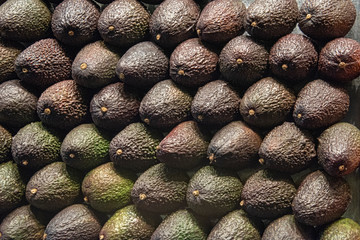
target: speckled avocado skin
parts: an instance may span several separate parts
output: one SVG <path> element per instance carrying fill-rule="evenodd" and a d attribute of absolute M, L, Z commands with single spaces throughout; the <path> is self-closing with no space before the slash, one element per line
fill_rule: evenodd
<path fill-rule="evenodd" d="M 0 40 L 0 82 L 3 82 L 7 80 L 14 79 L 16 78 L 15 67 L 15 61 L 16 57 L 20 54 L 23 49 L 23 47 L 19 44 L 1 39 Z"/>
<path fill-rule="evenodd" d="M 12 134 L 6 129 L 2 126 L 0 124 L 0 143 L 1 141 L 0 148 L 0 163 L 10 159 L 11 157 L 11 152 L 12 138 Z"/>
<path fill-rule="evenodd" d="M 356 222 L 353 220 L 349 218 L 342 218 L 328 225 L 321 234 L 320 240 L 353 240 L 360 239 L 360 225 Z"/>

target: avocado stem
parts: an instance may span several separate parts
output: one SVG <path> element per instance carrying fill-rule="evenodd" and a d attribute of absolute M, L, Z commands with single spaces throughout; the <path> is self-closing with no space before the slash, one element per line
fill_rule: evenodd
<path fill-rule="evenodd" d="M 257 23 L 255 21 L 251 23 L 251 25 L 252 27 L 256 27 L 257 25 Z"/>
<path fill-rule="evenodd" d="M 34 188 L 30 190 L 31 194 L 36 194 L 38 190 L 35 188 Z"/>
<path fill-rule="evenodd" d="M 262 158 L 260 158 L 259 161 L 260 164 L 263 165 L 265 164 L 265 160 Z"/>
<path fill-rule="evenodd" d="M 249 110 L 249 115 L 251 116 L 255 115 L 255 111 L 252 109 Z"/>
<path fill-rule="evenodd" d="M 236 61 L 238 65 L 239 63 L 239 65 L 243 63 L 243 60 L 240 58 L 239 57 Z"/>
<path fill-rule="evenodd" d="M 47 238 L 47 234 L 45 232 L 43 235 L 43 240 L 45 240 Z"/>
<path fill-rule="evenodd" d="M 122 81 L 125 77 L 124 73 L 120 73 L 119 76 L 119 77 Z"/>
<path fill-rule="evenodd" d="M 74 31 L 73 30 L 69 30 L 68 33 L 69 36 L 74 36 Z"/>
<path fill-rule="evenodd" d="M 159 41 L 161 37 L 161 34 L 157 34 L 156 36 L 156 40 Z"/>
<path fill-rule="evenodd" d="M 2 237 L 2 233 L 0 231 L 0 239 Z"/>
<path fill-rule="evenodd" d="M 147 196 L 145 194 L 141 193 L 140 195 L 139 193 L 139 199 L 142 200 L 146 199 Z"/>
<path fill-rule="evenodd" d="M 307 14 L 306 16 L 306 20 L 308 20 L 312 18 L 312 15 L 311 14 Z"/>
<path fill-rule="evenodd" d="M 297 115 L 297 119 L 298 117 L 300 119 L 302 116 L 301 112 L 300 114 L 299 112 Z"/>
<path fill-rule="evenodd" d="M 282 67 L 282 68 L 285 72 L 286 70 L 287 72 L 288 66 L 287 64 L 283 64 Z"/>
<path fill-rule="evenodd" d="M 26 160 L 25 160 L 21 162 L 22 165 L 27 166 L 29 162 Z"/>
<path fill-rule="evenodd" d="M 197 35 L 200 36 L 201 34 L 201 30 L 199 29 L 197 29 Z"/>
<path fill-rule="evenodd" d="M 180 69 L 178 72 L 178 75 L 182 75 L 181 76 L 185 75 L 185 74 L 184 70 Z"/>
<path fill-rule="evenodd" d="M 89 201 L 87 196 L 85 196 L 83 200 L 84 200 L 84 202 L 88 203 Z"/>
<path fill-rule="evenodd" d="M 340 170 L 338 171 L 342 171 L 341 172 L 345 170 L 345 166 L 344 165 L 340 165 L 338 169 Z"/>
<path fill-rule="evenodd" d="M 106 113 L 108 109 L 105 107 L 101 107 L 101 111 L 102 113 Z"/>
<path fill-rule="evenodd" d="M 46 115 L 50 115 L 51 114 L 51 110 L 49 108 L 45 108 L 44 111 L 45 116 Z"/>
<path fill-rule="evenodd" d="M 199 191 L 198 190 L 194 190 L 192 193 L 194 197 L 195 195 L 195 197 L 199 196 Z"/>
<path fill-rule="evenodd" d="M 209 157 L 210 163 L 210 164 L 214 161 L 215 157 L 214 153 L 211 153 Z"/>
<path fill-rule="evenodd" d="M 243 207 L 245 203 L 245 201 L 243 200 L 240 201 L 240 206 Z"/>
<path fill-rule="evenodd" d="M 111 25 L 111 26 L 108 27 L 108 30 L 111 31 L 111 32 L 115 30 L 115 27 Z"/>
<path fill-rule="evenodd" d="M 339 63 L 339 67 L 343 69 L 344 68 L 346 67 L 346 63 L 342 61 L 342 62 Z"/>
<path fill-rule="evenodd" d="M 87 64 L 86 63 L 82 63 L 80 66 L 80 69 L 85 70 L 87 68 Z"/>
<path fill-rule="evenodd" d="M 116 152 L 117 155 L 120 155 L 124 152 L 120 149 L 118 149 Z"/>
<path fill-rule="evenodd" d="M 99 240 L 103 240 L 105 237 L 103 234 L 99 236 Z"/>
<path fill-rule="evenodd" d="M 28 69 L 26 68 L 22 68 L 22 72 L 24 73 L 28 73 Z"/>
<path fill-rule="evenodd" d="M 75 154 L 71 153 L 70 152 L 69 156 L 71 159 L 75 158 Z"/>
<path fill-rule="evenodd" d="M 159 146 L 156 146 L 155 150 L 156 148 L 156 150 L 160 150 L 160 145 L 157 145 Z"/>
<path fill-rule="evenodd" d="M 151 121 L 147 118 L 146 117 L 143 121 L 147 124 L 151 123 L 149 122 Z"/>
<path fill-rule="evenodd" d="M 202 115 L 198 115 L 197 118 L 200 122 L 201 121 L 203 120 L 203 116 Z"/>

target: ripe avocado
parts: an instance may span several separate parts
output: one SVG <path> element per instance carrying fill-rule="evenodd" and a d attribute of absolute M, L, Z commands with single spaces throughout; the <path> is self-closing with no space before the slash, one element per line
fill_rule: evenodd
<path fill-rule="evenodd" d="M 15 79 L 17 75 L 16 76 L 15 69 L 15 60 L 19 54 L 20 54 L 23 49 L 21 45 L 14 42 L 8 41 L 1 39 L 0 40 L 0 82 L 3 82 L 11 79 Z"/>
<path fill-rule="evenodd" d="M 10 160 L 11 156 L 12 135 L 9 131 L 2 126 L 0 124 L 0 163 Z"/>
<path fill-rule="evenodd" d="M 353 220 L 349 218 L 342 218 L 328 225 L 321 234 L 320 240 L 351 240 L 360 239 L 360 225 L 356 222 Z"/>

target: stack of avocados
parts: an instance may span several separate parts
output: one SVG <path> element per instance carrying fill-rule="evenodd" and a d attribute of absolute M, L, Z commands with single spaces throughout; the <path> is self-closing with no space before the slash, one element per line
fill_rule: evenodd
<path fill-rule="evenodd" d="M 352 0 L 256 0 L 252 1 L 226 0 L 0 0 L 0 240 L 275 240 L 360 240 L 360 219 L 345 217 L 350 207 L 359 213 L 359 202 L 354 202 L 358 186 L 349 186 L 349 176 L 355 178 L 360 162 L 360 142 L 359 117 L 355 125 L 348 122 L 349 110 L 360 108 L 350 91 L 353 80 L 360 76 L 360 43 L 345 36 L 353 28 L 357 13 Z"/>

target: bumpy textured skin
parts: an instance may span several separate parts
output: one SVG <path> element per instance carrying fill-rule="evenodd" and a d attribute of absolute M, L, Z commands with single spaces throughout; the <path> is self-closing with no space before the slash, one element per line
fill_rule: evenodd
<path fill-rule="evenodd" d="M 286 122 L 281 125 L 276 127 L 266 135 L 259 149 L 259 155 L 264 161 L 266 167 L 273 170 L 292 174 L 300 171 L 304 169 L 312 163 L 316 156 L 315 142 L 310 133 L 297 127 L 293 122 Z"/>
<path fill-rule="evenodd" d="M 167 167 L 164 163 L 160 163 L 154 166 L 153 166 L 140 175 L 140 176 L 136 181 L 132 190 L 131 195 L 132 201 L 138 209 L 144 210 L 161 214 L 170 213 L 186 205 L 186 191 L 189 179 L 189 178 L 185 171 Z M 142 200 L 141 197 L 145 197 Z"/>
<path fill-rule="evenodd" d="M 161 132 L 157 130 L 147 126 L 142 123 L 131 123 L 121 131 L 111 140 L 110 145 L 109 152 L 111 161 L 116 165 L 121 168 L 127 168 L 133 170 L 137 172 L 141 172 L 158 163 L 156 156 L 156 148 L 162 140 L 163 136 Z M 120 148 L 122 154 L 117 154 L 117 152 Z"/>
<path fill-rule="evenodd" d="M 98 21 L 98 30 L 100 34 L 104 41 L 116 46 L 123 47 L 128 47 L 145 39 L 149 31 L 150 14 L 146 10 L 138 1 L 134 0 L 116 0 L 109 4 L 102 12 L 100 17 Z M 114 27 L 113 31 L 108 30 L 110 26 Z"/>
<path fill-rule="evenodd" d="M 62 143 L 60 153 L 63 161 L 70 166 L 80 170 L 87 171 L 92 169 L 104 163 L 109 161 L 109 145 L 112 137 L 109 133 L 103 130 L 98 128 L 93 124 L 82 124 L 72 129 L 68 134 L 67 134 Z"/>
<path fill-rule="evenodd" d="M 215 0 L 206 5 L 204 9 L 202 10 L 196 26 L 198 32 L 200 29 L 200 34 L 198 34 L 201 40 L 213 43 L 218 44 L 224 43 L 241 34 L 244 29 L 243 23 L 245 18 L 246 8 L 244 4 L 241 0 Z"/>
<path fill-rule="evenodd" d="M 33 122 L 20 129 L 13 138 L 13 142 L 11 148 L 12 157 L 17 164 L 27 167 L 36 169 L 40 169 L 46 165 L 56 161 L 61 161 L 60 154 L 60 148 L 63 137 L 59 132 L 54 129 L 45 126 L 40 122 Z"/>
<path fill-rule="evenodd" d="M 76 46 L 80 46 L 92 41 L 97 37 L 97 22 L 100 16 L 100 12 L 97 6 L 90 0 L 64 0 L 56 7 L 53 13 L 52 17 L 51 26 L 54 36 L 62 42 L 69 45 Z M 69 35 L 69 31 L 73 31 L 74 35 L 73 36 Z"/>
<path fill-rule="evenodd" d="M 219 221 L 214 227 L 211 231 L 207 239 L 208 240 L 220 240 L 218 239 L 227 240 L 261 240 L 261 233 L 256 224 L 250 219 L 249 219 L 247 214 L 242 210 L 234 210 L 223 217 Z"/>
<path fill-rule="evenodd" d="M 345 83 L 350 82 L 354 79 L 360 76 L 360 44 L 355 40 L 347 38 L 338 38 L 327 43 L 320 53 L 319 58 L 318 68 L 319 74 L 324 78 L 336 82 Z M 339 65 L 340 63 L 345 63 L 344 68 Z"/>
<path fill-rule="evenodd" d="M 101 212 L 105 212 L 110 213 L 122 208 L 127 205 L 131 202 L 130 194 L 133 186 L 136 179 L 136 174 L 129 170 L 123 169 L 116 169 L 113 163 L 109 162 L 99 166 L 88 173 L 85 177 L 82 183 L 82 191 L 87 200 L 92 207 L 97 210 Z"/>
<path fill-rule="evenodd" d="M 326 228 L 321 234 L 320 240 L 355 240 L 360 239 L 360 226 L 358 223 L 351 219 L 347 218 L 342 218 L 332 223 L 326 227 Z"/>
<path fill-rule="evenodd" d="M 305 0 L 302 5 L 300 9 L 299 22 L 299 27 L 305 34 L 314 39 L 325 41 L 336 38 L 345 36 L 349 32 L 353 25 L 355 21 L 356 15 L 356 10 L 354 5 L 351 0 Z M 311 13 L 311 17 L 309 20 L 306 16 Z"/>
<path fill-rule="evenodd" d="M 304 80 L 309 78 L 314 75 L 317 65 L 318 58 L 318 54 L 313 44 L 310 39 L 302 35 L 296 34 L 288 34 L 277 41 L 272 47 L 270 51 L 269 62 L 272 73 L 278 77 L 283 79 L 287 81 L 295 82 Z M 283 67 L 285 63 L 287 67 L 284 71 Z"/>
<path fill-rule="evenodd" d="M 285 121 L 285 120 L 291 112 L 296 100 L 296 97 L 291 90 L 281 83 L 275 79 L 270 77 L 262 79 L 254 84 L 249 88 L 247 90 L 241 100 L 240 107 L 240 112 L 243 118 L 248 124 L 253 125 L 257 127 L 264 128 L 270 128 L 279 124 Z M 251 110 L 255 111 L 253 115 L 250 114 Z"/>
<path fill-rule="evenodd" d="M 186 90 L 170 80 L 164 80 L 154 85 L 147 93 L 143 98 L 140 105 L 139 112 L 142 121 L 148 118 L 150 126 L 164 130 L 173 128 L 178 124 L 189 118 L 191 114 L 191 109 L 192 97 Z"/>
<path fill-rule="evenodd" d="M 217 65 L 218 61 L 218 55 L 211 49 L 206 46 L 201 42 L 199 38 L 193 38 L 185 41 L 178 45 L 175 49 L 171 55 L 170 60 L 170 77 L 176 82 L 187 87 L 197 88 L 198 87 L 213 80 L 215 80 L 218 74 L 218 69 Z M 180 75 L 179 71 L 183 70 L 184 74 Z"/>
<path fill-rule="evenodd" d="M 35 42 L 19 54 L 15 61 L 15 70 L 19 78 L 25 82 L 40 88 L 44 89 L 55 83 L 63 80 L 70 79 L 71 75 L 72 55 L 70 52 L 55 39 L 49 38 Z M 23 72 L 25 68 L 28 72 Z"/>
<path fill-rule="evenodd" d="M 285 215 L 277 219 L 270 223 L 264 232 L 262 236 L 262 240 L 283 240 L 287 239 L 298 240 L 312 240 L 316 239 L 315 229 L 309 226 L 301 224 L 295 220 L 294 215 Z"/>
<path fill-rule="evenodd" d="M 208 217 L 214 217 L 218 218 L 235 209 L 238 205 L 240 200 L 240 196 L 243 186 L 240 180 L 237 176 L 235 172 L 210 166 L 205 166 L 196 172 L 190 181 L 187 190 L 186 198 L 188 206 L 197 214 Z M 198 191 L 198 195 L 194 194 L 194 191 Z"/>
<path fill-rule="evenodd" d="M 164 80 L 168 78 L 169 65 L 169 61 L 168 57 L 164 54 L 162 49 L 155 44 L 149 41 L 145 41 L 135 45 L 129 49 L 127 51 L 121 58 L 118 62 L 116 66 L 116 73 L 120 80 L 129 85 L 139 88 L 143 88 L 147 89 L 151 87 L 158 82 Z"/>
<path fill-rule="evenodd" d="M 72 78 L 80 85 L 89 88 L 96 88 L 103 87 L 117 80 L 116 73 L 115 75 L 116 64 L 120 58 L 120 51 L 112 46 L 107 44 L 102 41 L 96 41 L 98 42 L 91 43 L 82 48 L 76 56 L 72 65 Z M 86 68 L 82 69 L 84 63 L 86 64 Z"/>
<path fill-rule="evenodd" d="M 70 129 L 80 124 L 86 120 L 89 116 L 89 111 L 88 107 L 91 97 L 89 90 L 76 84 L 74 80 L 66 80 L 55 84 L 45 90 L 41 95 L 38 101 L 37 106 L 37 113 L 42 122 L 48 125 L 56 128 L 65 129 Z M 51 110 L 50 114 L 46 114 L 46 110 L 44 110 L 48 108 Z"/>
<path fill-rule="evenodd" d="M 0 124 L 0 163 L 10 159 L 11 155 L 12 136 L 12 134 L 6 129 L 2 126 Z"/>
<path fill-rule="evenodd" d="M 296 220 L 304 224 L 314 226 L 319 226 L 334 221 L 343 215 L 351 201 L 351 192 L 349 184 L 347 183 L 345 179 L 331 176 L 319 170 L 315 171 L 316 172 L 311 173 L 304 179 L 299 187 L 292 203 L 293 212 Z"/>
<path fill-rule="evenodd" d="M 319 144 L 317 150 L 319 164 L 322 166 L 327 173 L 333 176 L 341 176 L 349 174 L 357 169 L 360 163 L 360 131 L 357 127 L 353 125 L 348 123 L 342 122 L 333 125 L 327 129 L 322 133 L 318 139 Z M 341 165 L 344 165 L 345 169 L 342 171 L 338 170 Z"/>
<path fill-rule="evenodd" d="M 95 124 L 100 127 L 108 130 L 112 130 L 118 132 L 131 123 L 135 122 L 140 119 L 139 116 L 139 110 L 141 99 L 140 95 L 138 93 L 135 89 L 120 82 L 110 84 L 105 87 L 96 94 L 93 97 L 90 104 L 90 111 L 92 119 Z M 104 106 L 107 109 L 106 112 L 101 111 Z"/>
<path fill-rule="evenodd" d="M 3 214 L 9 212 L 19 206 L 22 202 L 24 198 L 25 194 L 25 185 L 20 175 L 19 170 L 17 165 L 11 161 L 0 164 L 0 214 Z"/>
<path fill-rule="evenodd" d="M 31 42 L 36 41 L 43 38 L 47 36 L 50 30 L 51 14 L 45 3 L 41 0 L 8 0 L 0 6 L 0 28 L 1 36 L 7 39 L 17 41 L 27 42 Z"/>
<path fill-rule="evenodd" d="M 180 1 L 176 0 L 165 0 L 156 8 L 151 17 L 150 22 L 150 33 L 153 41 L 157 44 L 164 48 L 175 48 L 179 44 L 185 40 L 190 38 L 195 35 L 195 30 L 196 24 L 200 15 L 200 9 L 198 5 L 192 0 L 184 0 Z M 159 40 L 157 40 L 157 36 L 160 36 Z"/>
<path fill-rule="evenodd" d="M 244 123 L 240 121 L 234 121 L 225 126 L 218 131 L 213 137 L 208 147 L 207 154 L 210 159 L 210 164 L 216 166 L 224 168 L 240 170 L 255 163 L 258 158 L 258 151 L 262 140 L 259 134 L 255 132 L 249 127 Z"/>
<path fill-rule="evenodd" d="M 205 85 L 199 88 L 192 102 L 191 111 L 193 117 L 199 122 L 205 125 L 216 126 L 223 126 L 234 120 L 239 118 L 240 116 L 239 110 L 240 98 L 239 94 L 234 90 L 230 84 L 222 80 L 217 80 L 208 83 Z"/>
<path fill-rule="evenodd" d="M 150 4 L 159 4 L 165 0 L 142 0 L 142 2 Z"/>
<path fill-rule="evenodd" d="M 63 162 L 54 162 L 37 171 L 30 179 L 26 187 L 26 198 L 29 203 L 34 206 L 45 211 L 56 212 L 76 202 L 81 197 L 81 188 L 82 174 L 78 171 L 68 166 Z M 33 189 L 37 189 L 38 190 L 34 193 Z"/>
<path fill-rule="evenodd" d="M 259 80 L 264 76 L 267 71 L 268 67 L 268 60 L 269 54 L 263 45 L 256 42 L 251 38 L 247 36 L 238 36 L 229 41 L 224 47 L 221 52 L 219 56 L 219 68 L 221 73 L 225 79 L 235 86 L 242 86 L 247 87 L 252 84 Z M 236 61 L 239 59 L 242 60 L 240 64 Z"/>
<path fill-rule="evenodd" d="M 38 97 L 24 84 L 18 80 L 8 80 L 10 81 L 3 82 L 0 86 L 0 122 L 6 125 L 19 128 L 22 127 L 31 122 L 38 120 L 36 112 L 36 108 Z"/>
<path fill-rule="evenodd" d="M 244 186 L 241 196 L 241 203 L 244 210 L 251 215 L 261 218 L 271 219 L 280 217 L 287 213 L 291 212 L 291 204 L 296 192 L 296 188 L 294 183 L 290 176 L 289 176 L 268 170 L 260 170 L 248 178 Z"/>
<path fill-rule="evenodd" d="M 307 84 L 299 93 L 294 107 L 293 116 L 296 124 L 302 128 L 315 129 L 329 126 L 341 120 L 345 116 L 348 111 L 350 102 L 349 94 L 345 88 L 327 82 L 320 79 L 317 79 Z"/>
<path fill-rule="evenodd" d="M 160 143 L 157 148 L 156 155 L 160 162 L 164 162 L 167 166 L 177 168 L 186 169 L 188 170 L 193 168 L 204 162 L 207 156 L 207 150 L 209 143 L 209 136 L 205 129 L 201 128 L 195 121 L 187 121 L 181 123 L 174 128 Z"/>
<path fill-rule="evenodd" d="M 146 240 L 150 239 L 153 233 L 161 221 L 160 216 L 147 213 L 141 212 L 133 205 L 130 205 L 115 212 L 111 217 L 105 224 L 101 230 L 99 236 L 104 236 L 103 240 L 125 240 L 129 239 Z"/>
<path fill-rule="evenodd" d="M 80 204 L 74 204 L 64 209 L 54 216 L 46 227 L 43 240 L 66 240 L 70 239 L 85 240 L 97 240 L 99 237 L 99 233 L 101 229 L 102 225 L 99 219 L 91 209 L 84 205 Z"/>
<path fill-rule="evenodd" d="M 167 217 L 163 221 L 158 227 L 155 231 L 151 237 L 151 240 L 164 240 L 162 239 L 171 240 L 180 240 L 178 239 L 187 240 L 206 240 L 207 238 L 208 227 L 206 222 L 202 219 L 198 217 L 192 212 L 189 210 L 178 210 Z"/>
<path fill-rule="evenodd" d="M 15 67 L 15 60 L 19 54 L 20 54 L 23 49 L 23 47 L 19 44 L 12 42 L 5 41 L 1 39 L 0 42 L 0 82 L 4 82 L 4 81 L 16 78 Z"/>
<path fill-rule="evenodd" d="M 298 6 L 296 0 L 256 0 L 251 3 L 247 10 L 245 18 L 245 28 L 248 33 L 252 36 L 259 39 L 269 40 L 279 38 L 287 34 L 291 33 L 296 26 L 299 14 Z M 256 22 L 256 26 L 251 25 Z"/>

